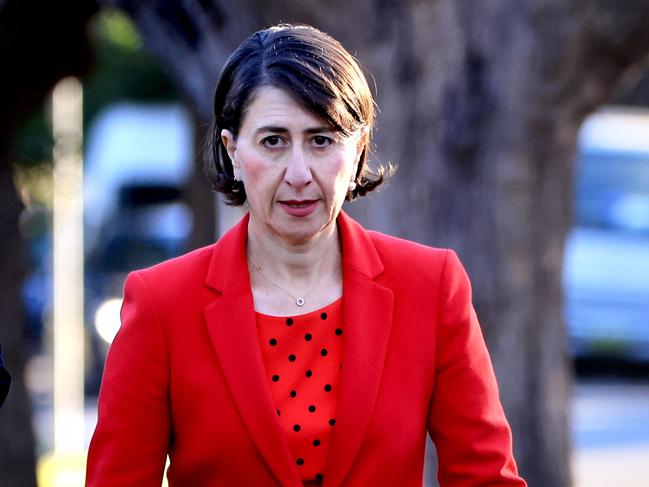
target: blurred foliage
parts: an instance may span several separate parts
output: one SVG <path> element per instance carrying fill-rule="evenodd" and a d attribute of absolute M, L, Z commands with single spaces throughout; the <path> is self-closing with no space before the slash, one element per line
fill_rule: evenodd
<path fill-rule="evenodd" d="M 95 32 L 105 40 L 126 50 L 133 52 L 138 51 L 142 45 L 141 39 L 134 25 L 127 16 L 116 10 L 102 10 L 95 21 L 97 25 Z"/>
<path fill-rule="evenodd" d="M 43 207 L 50 208 L 53 196 L 52 187 L 52 165 L 43 163 L 38 165 L 29 165 L 17 166 L 14 173 L 14 180 L 17 188 L 19 188 L 21 199 L 28 211 L 32 211 L 36 207 Z"/>
<path fill-rule="evenodd" d="M 90 76 L 84 82 L 84 130 L 88 129 L 99 112 L 110 104 L 123 101 L 167 101 L 177 99 L 177 92 L 155 59 L 143 49 L 141 39 L 130 18 L 118 10 L 106 9 L 99 12 L 88 26 L 89 38 L 94 55 L 94 65 Z M 45 100 L 41 109 L 34 113 L 23 125 L 12 143 L 10 150 L 10 158 L 19 169 L 51 164 L 51 158 L 53 143 L 49 118 L 49 100 Z M 27 191 L 31 193 L 31 187 L 42 185 L 41 177 L 37 177 L 32 184 L 28 175 L 35 174 L 41 176 L 43 172 L 22 171 L 17 179 L 19 183 L 28 185 Z"/>
<path fill-rule="evenodd" d="M 99 13 L 90 26 L 91 41 L 96 55 L 95 68 L 89 78 L 84 83 L 84 123 L 87 128 L 94 118 L 104 107 L 119 101 L 168 101 L 178 98 L 177 93 L 155 59 L 142 49 L 141 40 L 132 22 L 127 16 L 116 10 L 106 10 Z"/>

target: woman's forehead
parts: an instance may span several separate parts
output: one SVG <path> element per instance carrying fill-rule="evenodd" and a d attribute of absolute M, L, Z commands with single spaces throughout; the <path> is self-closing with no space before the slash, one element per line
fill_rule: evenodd
<path fill-rule="evenodd" d="M 331 131 L 336 129 L 326 120 L 309 110 L 296 100 L 296 97 L 290 94 L 285 90 L 271 86 L 265 86 L 256 90 L 244 113 L 240 131 L 251 130 L 255 131 L 262 127 L 273 127 L 287 129 L 299 128 L 303 130 L 315 131 L 325 129 Z"/>

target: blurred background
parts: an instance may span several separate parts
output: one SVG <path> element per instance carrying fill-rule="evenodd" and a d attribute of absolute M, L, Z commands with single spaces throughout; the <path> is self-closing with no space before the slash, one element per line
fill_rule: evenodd
<path fill-rule="evenodd" d="M 0 484 L 4 486 L 83 486 L 86 449 L 96 421 L 96 404 L 106 352 L 117 330 L 125 274 L 214 241 L 243 215 L 216 198 L 201 170 L 201 150 L 210 119 L 212 90 L 226 56 L 251 32 L 280 21 L 309 22 L 342 41 L 367 70 L 380 109 L 372 160 L 398 164 L 398 172 L 386 190 L 345 208 L 368 227 L 436 246 L 450 246 L 459 252 L 473 282 L 475 303 L 499 379 L 503 403 L 512 425 L 519 468 L 532 487 L 649 486 L 649 229 L 649 3 L 534 1 L 534 5 L 500 0 L 485 5 L 463 0 L 326 2 L 255 1 L 86 1 L 50 2 L 0 1 L 0 54 L 4 62 L 0 138 L 0 343 L 14 383 L 0 414 Z M 425 485 L 435 486 L 432 447 Z"/>

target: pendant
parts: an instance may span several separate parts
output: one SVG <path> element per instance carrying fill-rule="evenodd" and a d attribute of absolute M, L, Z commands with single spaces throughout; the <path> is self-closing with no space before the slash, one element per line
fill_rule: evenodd
<path fill-rule="evenodd" d="M 305 303 L 305 302 L 304 298 L 300 297 L 299 296 L 296 300 L 296 305 L 300 307 L 302 307 Z"/>

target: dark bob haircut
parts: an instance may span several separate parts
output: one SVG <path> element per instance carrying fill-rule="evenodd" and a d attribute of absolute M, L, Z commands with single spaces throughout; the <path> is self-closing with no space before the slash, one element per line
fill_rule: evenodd
<path fill-rule="evenodd" d="M 347 201 L 361 196 L 381 185 L 391 170 L 380 167 L 375 171 L 368 169 L 367 160 L 374 118 L 375 104 L 363 72 L 355 59 L 332 37 L 310 26 L 281 24 L 257 32 L 243 42 L 226 61 L 217 85 L 214 98 L 214 120 L 206 143 L 205 168 L 215 190 L 224 194 L 228 205 L 243 205 L 247 199 L 243 182 L 234 180 L 232 164 L 221 138 L 222 130 L 227 129 L 237 136 L 246 109 L 252 101 L 258 88 L 270 86 L 284 90 L 307 109 L 327 122 L 346 136 L 366 126 L 369 135 L 367 143 L 360 157 L 355 178 L 356 188 L 347 194 Z"/>

